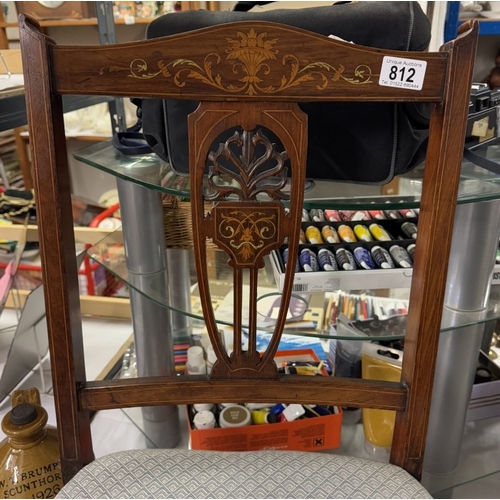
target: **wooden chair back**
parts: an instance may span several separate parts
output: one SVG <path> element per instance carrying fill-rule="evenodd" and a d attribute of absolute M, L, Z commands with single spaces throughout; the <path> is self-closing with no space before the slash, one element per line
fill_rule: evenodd
<path fill-rule="evenodd" d="M 379 76 L 384 56 L 406 57 L 407 53 L 361 47 L 288 26 L 266 22 L 231 23 L 152 40 L 102 46 L 60 46 L 42 33 L 36 21 L 20 16 L 20 32 L 32 153 L 54 387 L 64 479 L 69 480 L 81 467 L 93 460 L 89 415 L 91 411 L 124 407 L 211 402 L 218 403 L 230 400 L 296 402 L 389 409 L 397 412 L 391 460 L 418 478 L 421 473 L 448 262 L 478 29 L 474 21 L 463 24 L 456 40 L 443 46 L 439 53 L 412 52 L 410 57 L 428 64 L 421 90 L 379 85 Z M 419 220 L 418 249 L 414 263 L 401 383 L 329 377 L 279 376 L 273 360 L 284 325 L 292 288 L 294 266 L 287 266 L 279 316 L 268 349 L 262 354 L 256 350 L 256 314 L 257 273 L 265 256 L 288 239 L 290 256 L 298 254 L 307 146 L 307 118 L 297 103 L 316 101 L 432 102 L 432 113 Z M 107 381 L 86 381 L 85 373 L 69 179 L 62 109 L 63 94 L 188 99 L 200 100 L 200 107 L 189 116 L 189 138 L 191 191 L 197 272 L 206 325 L 218 359 L 210 377 L 157 377 Z M 206 241 L 209 237 L 227 254 L 234 278 L 234 352 L 227 356 L 219 339 L 208 286 Z M 250 275 L 249 350 L 241 351 L 243 274 Z M 242 158 L 232 158 L 230 144 L 222 144 L 217 151 L 209 150 L 214 139 L 222 132 L 237 125 L 244 131 L 232 139 L 242 145 Z M 282 141 L 292 168 L 291 191 L 286 193 L 285 155 L 257 132 L 259 126 L 272 130 Z M 263 173 L 252 167 L 255 142 L 263 144 L 276 166 Z M 206 214 L 202 187 L 207 156 L 213 165 L 208 177 L 213 208 Z M 223 170 L 220 158 L 230 159 L 236 167 L 231 188 L 217 182 Z"/>

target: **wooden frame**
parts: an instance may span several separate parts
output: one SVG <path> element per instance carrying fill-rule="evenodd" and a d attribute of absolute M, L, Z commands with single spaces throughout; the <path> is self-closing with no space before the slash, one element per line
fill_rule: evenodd
<path fill-rule="evenodd" d="M 421 473 L 448 263 L 478 27 L 474 21 L 464 24 L 456 41 L 446 44 L 439 53 L 412 53 L 411 58 L 427 62 L 426 78 L 420 92 L 377 85 L 383 56 L 406 57 L 404 52 L 370 49 L 332 40 L 303 30 L 268 22 L 232 23 L 153 40 L 106 46 L 59 46 L 42 34 L 36 22 L 21 16 L 20 30 L 38 209 L 43 268 L 46 281 L 46 303 L 63 473 L 66 481 L 93 459 L 88 412 L 102 408 L 179 403 L 223 402 L 234 399 L 297 401 L 392 409 L 398 411 L 390 461 L 419 478 Z M 64 250 L 74 245 L 61 99 L 62 94 L 79 94 L 197 99 L 203 102 L 189 120 L 192 199 L 198 273 L 211 341 L 217 346 L 205 277 L 204 237 L 217 235 L 219 245 L 229 252 L 235 271 L 235 320 L 238 325 L 240 266 L 252 273 L 261 263 L 261 253 L 253 252 L 251 262 L 243 261 L 213 221 L 226 215 L 230 204 L 221 190 L 213 196 L 214 208 L 209 216 L 203 213 L 200 183 L 204 157 L 210 156 L 217 171 L 217 156 L 225 151 L 208 152 L 209 137 L 238 120 L 244 129 L 240 141 L 265 117 L 285 142 L 297 176 L 292 178 L 291 211 L 286 215 L 277 205 L 279 190 L 266 192 L 273 199 L 265 206 L 255 199 L 251 175 L 240 169 L 238 201 L 245 214 L 261 208 L 279 229 L 277 237 L 265 247 L 271 250 L 287 235 L 291 252 L 297 250 L 305 161 L 304 148 L 305 122 L 295 103 L 309 101 L 420 101 L 433 103 L 429 142 L 419 222 L 419 247 L 415 258 L 401 383 L 335 378 L 279 376 L 267 366 L 261 369 L 255 351 L 234 353 L 229 358 L 217 347 L 219 368 L 213 377 L 161 377 L 103 382 L 86 382 L 84 366 L 75 258 Z M 352 75 L 360 64 L 364 65 L 371 85 L 354 85 Z M 268 361 L 280 337 L 284 318 L 280 315 L 269 353 L 263 356 Z M 293 271 L 288 272 L 281 306 L 288 307 Z M 306 78 L 298 80 L 298 72 L 284 73 L 284 63 L 291 58 Z M 246 61 L 240 53 L 228 57 L 231 43 L 250 54 Z M 260 75 L 257 62 L 259 57 L 265 60 L 267 70 Z M 245 65 L 246 77 L 234 70 L 237 63 Z M 262 44 L 245 44 L 245 38 L 259 40 Z M 287 115 L 286 127 L 275 125 Z M 340 78 L 340 66 L 350 78 Z M 263 74 L 269 75 L 265 83 L 258 83 Z M 215 54 L 212 64 L 205 63 Z"/>

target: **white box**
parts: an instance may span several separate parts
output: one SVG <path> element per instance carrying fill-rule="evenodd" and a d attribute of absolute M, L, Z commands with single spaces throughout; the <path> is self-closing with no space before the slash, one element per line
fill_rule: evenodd
<path fill-rule="evenodd" d="M 309 292 L 347 290 L 374 289 L 401 288 L 410 288 L 413 268 L 397 268 L 395 269 L 378 269 L 370 270 L 303 272 L 296 272 L 294 277 L 293 292 Z M 284 285 L 285 274 L 281 267 L 281 262 L 278 251 L 273 251 L 270 255 L 270 259 L 276 284 L 281 293 Z"/>
<path fill-rule="evenodd" d="M 495 285 L 499 285 L 500 283 L 500 264 L 495 264 L 492 277 L 492 284 Z"/>
<path fill-rule="evenodd" d="M 477 384 L 473 384 L 471 396 L 466 417 L 466 421 L 472 421 L 487 418 L 496 417 L 500 415 L 500 367 L 489 358 L 484 352 L 480 351 L 479 359 L 480 365 L 489 369 L 493 377 L 492 381 Z"/>

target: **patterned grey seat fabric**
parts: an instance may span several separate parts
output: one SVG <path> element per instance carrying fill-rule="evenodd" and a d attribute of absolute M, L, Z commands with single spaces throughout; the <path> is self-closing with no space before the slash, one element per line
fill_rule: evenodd
<path fill-rule="evenodd" d="M 402 469 L 393 465 L 366 460 L 320 453 L 275 451 L 241 452 L 228 452 L 173 450 L 141 450 L 114 453 L 94 461 L 83 469 L 62 489 L 56 498 L 432 498 L 419 482 Z"/>

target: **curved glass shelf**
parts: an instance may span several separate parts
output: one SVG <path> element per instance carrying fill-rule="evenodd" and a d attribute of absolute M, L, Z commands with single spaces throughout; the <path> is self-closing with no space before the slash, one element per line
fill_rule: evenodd
<path fill-rule="evenodd" d="M 478 491 L 481 491 L 482 498 L 497 498 L 500 481 L 500 471 L 497 470 L 488 474 L 483 474 L 465 481 L 459 481 L 456 485 L 450 480 L 451 485 L 438 491 L 431 491 L 433 498 L 437 499 L 462 498 L 474 498 Z"/>
<path fill-rule="evenodd" d="M 188 311 L 170 305 L 167 289 L 168 278 L 166 270 L 146 275 L 137 275 L 129 271 L 126 266 L 123 244 L 122 231 L 116 231 L 103 239 L 88 250 L 89 257 L 99 263 L 113 275 L 133 289 L 161 306 L 191 318 L 200 325 L 204 323 L 201 307 L 195 302 L 192 310 Z M 319 325 L 314 325 L 310 318 L 302 317 L 287 323 L 284 333 L 297 336 L 304 336 L 327 340 L 334 338 L 341 340 L 359 340 L 388 341 L 404 338 L 404 332 L 399 326 L 399 330 L 395 328 L 389 334 L 379 335 L 375 327 L 371 327 L 364 334 L 358 329 L 354 331 L 337 326 L 336 332 Z M 216 319 L 220 325 L 232 327 L 232 303 L 226 299 L 231 297 L 231 276 L 210 279 L 211 289 Z M 441 331 L 448 331 L 472 326 L 500 319 L 500 303 L 491 300 L 487 309 L 479 313 L 464 313 L 448 318 L 444 313 Z M 267 266 L 259 272 L 259 303 L 267 298 L 275 300 L 280 296 L 272 276 L 272 272 Z M 214 252 L 211 257 L 214 269 L 229 269 L 226 263 L 227 258 L 223 252 Z M 258 329 L 264 333 L 273 331 L 273 322 L 270 316 L 262 311 Z M 196 297 L 196 276 L 186 277 L 183 286 L 191 287 L 192 295 Z M 403 297 L 394 299 L 395 303 L 407 300 L 410 289 L 399 289 Z M 293 294 L 297 301 L 303 300 L 301 294 Z M 359 295 L 366 294 L 366 290 L 360 290 Z M 322 299 L 318 304 L 322 308 L 324 304 Z M 310 295 L 323 296 L 316 292 Z M 355 295 L 356 291 L 351 291 L 351 295 Z"/>
<path fill-rule="evenodd" d="M 322 180 L 311 180 L 306 187 L 304 207 L 309 208 L 315 207 L 359 210 L 376 209 L 388 209 L 402 207 L 413 208 L 418 207 L 422 189 L 423 167 L 418 167 L 408 174 L 397 177 L 396 181 L 385 186 L 353 184 Z M 165 194 L 189 198 L 189 178 L 174 173 L 169 164 L 163 161 L 155 154 L 128 156 L 122 154 L 112 146 L 110 140 L 90 145 L 73 153 L 76 159 L 121 179 L 134 182 L 145 187 L 159 191 Z M 492 200 L 500 198 L 500 177 L 465 161 L 462 167 L 458 198 L 458 204 Z M 489 158 L 500 159 L 500 146 L 490 146 L 486 154 Z"/>
<path fill-rule="evenodd" d="M 500 488 L 500 417 L 492 417 L 483 419 L 466 422 L 457 469 L 452 474 L 443 476 L 431 475 L 424 471 L 422 482 L 435 498 L 479 498 L 478 493 L 482 493 L 481 498 L 497 498 Z"/>

